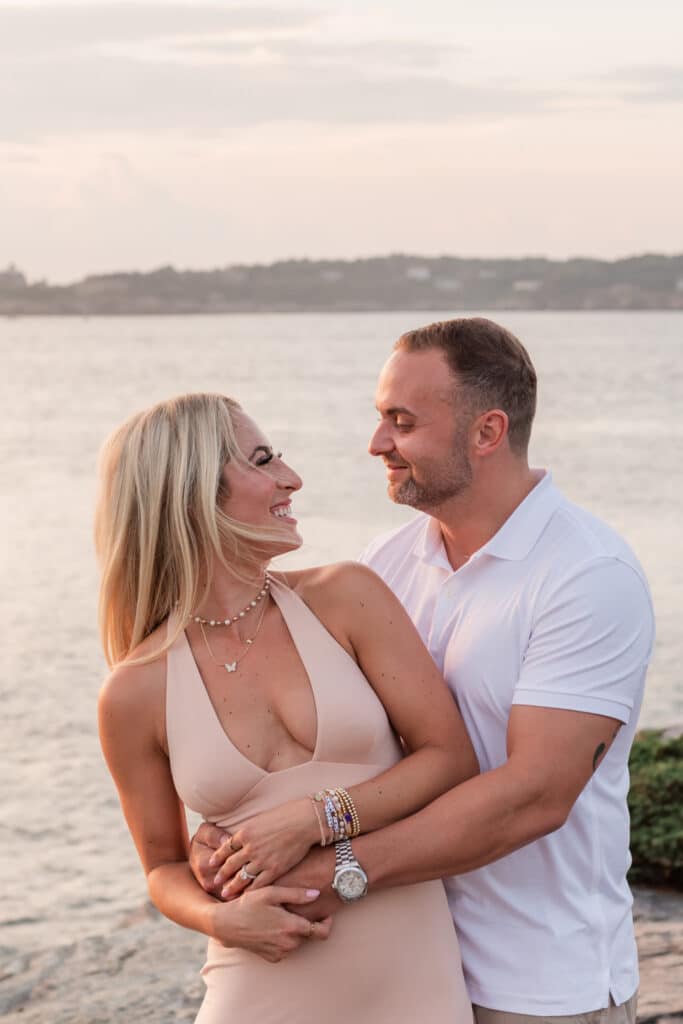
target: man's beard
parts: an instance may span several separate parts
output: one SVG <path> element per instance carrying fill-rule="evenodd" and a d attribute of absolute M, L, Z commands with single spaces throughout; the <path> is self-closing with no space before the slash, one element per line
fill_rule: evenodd
<path fill-rule="evenodd" d="M 466 491 L 471 484 L 472 470 L 469 460 L 463 455 L 456 458 L 438 474 L 429 475 L 420 483 L 411 476 L 400 484 L 394 492 L 390 491 L 390 497 L 395 503 L 407 505 L 424 511 L 438 506 Z"/>
<path fill-rule="evenodd" d="M 429 467 L 422 482 L 416 481 L 412 475 L 400 484 L 393 493 L 389 490 L 390 497 L 395 503 L 407 505 L 423 511 L 435 508 L 449 500 L 459 496 L 470 487 L 473 475 L 471 463 L 467 456 L 467 448 L 470 417 L 463 417 L 462 421 L 458 423 L 454 432 L 452 454 L 448 461 L 444 460 L 437 466 Z"/>

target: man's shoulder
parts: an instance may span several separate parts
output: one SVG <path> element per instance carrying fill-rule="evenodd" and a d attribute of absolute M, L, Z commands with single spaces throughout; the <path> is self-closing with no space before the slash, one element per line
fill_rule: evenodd
<path fill-rule="evenodd" d="M 560 544 L 561 555 L 558 562 L 577 567 L 593 561 L 609 560 L 627 565 L 646 582 L 645 573 L 635 553 L 626 540 L 616 529 L 593 513 L 563 497 L 557 508 L 550 525 L 550 539 L 554 537 Z"/>
<path fill-rule="evenodd" d="M 424 513 L 418 513 L 414 518 L 398 527 L 380 534 L 369 543 L 360 554 L 359 561 L 369 566 L 379 573 L 388 566 L 399 562 L 412 553 L 417 543 L 421 540 L 428 525 L 430 517 Z"/>

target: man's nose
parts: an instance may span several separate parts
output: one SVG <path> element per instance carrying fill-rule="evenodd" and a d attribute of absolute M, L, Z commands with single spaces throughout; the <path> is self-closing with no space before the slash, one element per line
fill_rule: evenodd
<path fill-rule="evenodd" d="M 378 456 L 386 453 L 392 450 L 394 446 L 390 431 L 386 423 L 382 421 L 378 424 L 376 429 L 370 439 L 368 446 L 369 453 L 374 456 Z"/>

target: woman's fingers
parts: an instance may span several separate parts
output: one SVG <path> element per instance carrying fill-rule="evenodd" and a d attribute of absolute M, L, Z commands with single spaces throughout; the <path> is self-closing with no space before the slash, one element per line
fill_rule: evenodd
<path fill-rule="evenodd" d="M 259 919 L 270 933 L 265 942 L 261 941 L 253 949 L 266 959 L 275 962 L 283 959 L 299 946 L 309 940 L 323 941 L 328 937 L 332 923 L 332 917 L 327 917 L 320 921 L 311 922 L 292 909 L 285 908 L 283 904 L 287 904 L 289 908 L 310 904 L 318 898 L 320 890 L 270 885 L 257 892 L 247 892 L 243 897 L 240 913 L 246 913 L 246 919 L 252 923 Z"/>
<path fill-rule="evenodd" d="M 329 936 L 332 926 L 333 919 L 331 915 L 319 921 L 315 922 L 308 922 L 311 926 L 309 937 L 321 941 L 325 941 Z"/>
<path fill-rule="evenodd" d="M 247 889 L 263 889 L 273 883 L 278 876 L 275 871 L 266 868 L 262 871 L 258 871 L 249 864 L 245 866 L 256 875 L 256 879 L 245 878 L 243 873 L 244 868 L 232 877 L 223 887 L 220 892 L 221 899 L 230 899 L 235 896 L 238 896 Z"/>
<path fill-rule="evenodd" d="M 238 872 L 226 882 L 221 891 L 221 898 L 231 898 L 239 894 L 248 888 L 262 888 L 270 884 L 274 879 L 274 872 L 266 870 L 259 870 L 258 866 L 250 862 L 246 862 Z"/>
<path fill-rule="evenodd" d="M 269 886 L 275 881 L 277 876 L 276 873 L 269 869 L 265 869 L 257 873 L 257 877 L 249 883 L 249 886 L 252 890 L 259 889 Z"/>
<path fill-rule="evenodd" d="M 246 865 L 248 865 L 250 858 L 248 851 L 240 849 L 236 852 L 229 855 L 217 872 L 214 879 L 214 885 L 217 886 L 223 885 L 230 880 Z M 255 873 L 255 869 L 251 868 L 252 873 Z"/>
<path fill-rule="evenodd" d="M 269 887 L 267 894 L 269 902 L 281 904 L 309 904 L 319 897 L 320 893 L 319 889 L 305 889 L 297 887 L 293 887 L 273 885 Z"/>
<path fill-rule="evenodd" d="M 230 835 L 215 851 L 212 855 L 209 862 L 210 866 L 218 868 L 218 867 L 223 865 L 224 863 L 235 851 L 232 845 L 232 838 Z"/>

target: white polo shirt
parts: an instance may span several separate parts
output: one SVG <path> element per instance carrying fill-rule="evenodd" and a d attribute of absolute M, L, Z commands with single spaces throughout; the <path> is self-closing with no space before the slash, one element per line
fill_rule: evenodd
<path fill-rule="evenodd" d="M 456 697 L 484 773 L 506 762 L 506 729 L 512 704 L 567 709 L 610 716 L 625 724 L 560 829 L 481 869 L 445 880 L 459 939 L 468 990 L 473 1003 L 493 1009 L 536 1015 L 566 1015 L 590 1012 L 631 998 L 639 982 L 627 873 L 629 865 L 628 757 L 641 704 L 645 674 L 655 635 L 650 595 L 642 569 L 624 541 L 603 523 L 567 501 L 546 474 L 494 536 L 455 573 L 447 559 L 438 522 L 425 514 L 370 544 L 361 558 L 385 580 L 405 606 Z"/>

